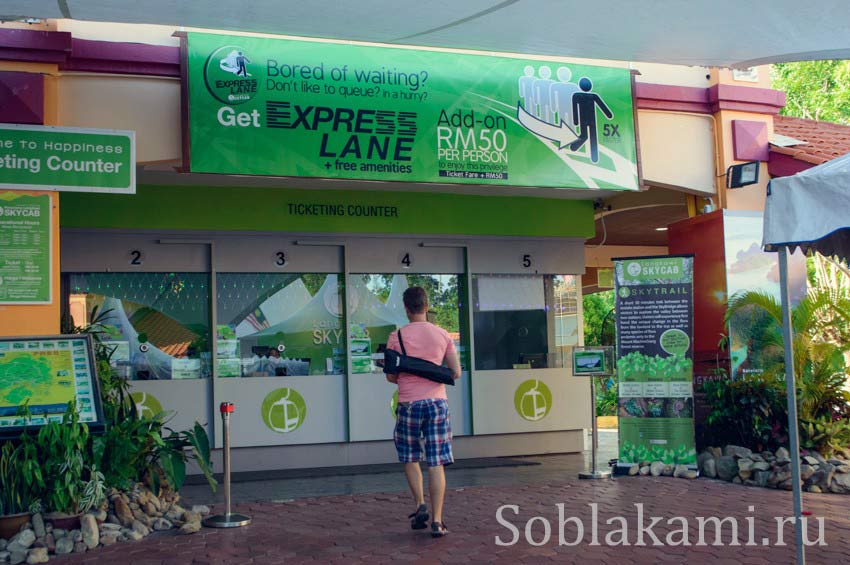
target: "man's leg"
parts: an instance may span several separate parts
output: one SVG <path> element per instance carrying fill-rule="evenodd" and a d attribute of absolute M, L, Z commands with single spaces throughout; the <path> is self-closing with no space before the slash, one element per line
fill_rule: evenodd
<path fill-rule="evenodd" d="M 418 462 L 409 462 L 405 464 L 405 474 L 411 492 L 417 505 L 424 504 L 423 477 L 420 466 Z M 442 507 L 442 498 L 440 502 L 440 507 Z M 429 481 L 430 479 L 430 469 L 429 471 Z"/>
<path fill-rule="evenodd" d="M 446 485 L 443 465 L 433 466 L 428 468 L 429 484 L 429 491 L 432 509 L 432 521 L 438 522 L 442 523 L 442 514 Z"/>

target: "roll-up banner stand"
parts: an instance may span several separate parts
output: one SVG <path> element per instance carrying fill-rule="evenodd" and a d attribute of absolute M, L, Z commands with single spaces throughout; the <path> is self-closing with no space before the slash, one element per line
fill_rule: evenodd
<path fill-rule="evenodd" d="M 696 468 L 696 459 L 693 406 L 693 255 L 614 259 L 616 304 L 619 441 L 619 471 L 641 462 L 661 461 L 667 464 L 684 464 Z"/>

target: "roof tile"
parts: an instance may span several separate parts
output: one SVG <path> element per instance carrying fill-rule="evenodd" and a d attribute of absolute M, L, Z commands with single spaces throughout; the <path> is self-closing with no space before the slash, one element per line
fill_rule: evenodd
<path fill-rule="evenodd" d="M 805 141 L 806 145 L 783 147 L 771 146 L 771 151 L 787 155 L 799 160 L 814 164 L 820 164 L 826 162 L 850 152 L 850 125 L 839 124 L 785 116 L 774 116 L 774 129 L 775 133 Z"/>

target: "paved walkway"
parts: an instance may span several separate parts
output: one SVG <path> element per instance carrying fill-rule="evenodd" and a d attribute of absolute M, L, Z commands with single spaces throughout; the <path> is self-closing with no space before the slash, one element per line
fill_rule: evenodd
<path fill-rule="evenodd" d="M 538 467 L 499 468 L 494 471 L 525 473 L 537 468 L 539 480 L 522 479 L 528 484 L 486 484 L 482 486 L 459 486 L 451 477 L 445 519 L 453 533 L 445 539 L 433 539 L 425 532 L 411 532 L 405 517 L 413 508 L 404 488 L 392 488 L 387 492 L 305 497 L 285 502 L 257 501 L 238 504 L 235 510 L 253 516 L 254 524 L 238 530 L 204 530 L 190 537 L 160 532 L 140 542 L 119 544 L 87 554 L 58 559 L 56 563 L 299 563 L 416 561 L 421 562 L 534 562 L 553 560 L 584 565 L 668 562 L 774 564 L 793 562 L 792 547 L 778 547 L 775 517 L 791 514 L 791 500 L 788 492 L 741 486 L 703 479 L 692 481 L 662 477 L 622 477 L 607 481 L 584 482 L 567 476 L 551 478 L 545 464 Z M 808 563 L 850 563 L 850 496 L 805 494 L 806 509 L 825 520 L 825 547 L 812 547 L 807 550 Z M 648 526 L 653 516 L 663 518 L 652 530 L 663 543 L 671 532 L 682 530 L 683 521 L 668 523 L 675 516 L 687 521 L 691 546 L 652 547 L 653 539 L 644 533 L 645 547 L 637 547 L 638 519 L 636 504 L 643 504 L 644 524 Z M 699 545 L 698 517 L 731 517 L 737 520 L 741 546 L 729 546 L 731 532 L 728 523 L 722 533 L 725 546 Z M 577 517 L 585 528 L 584 542 L 575 547 L 558 546 L 558 503 L 564 503 L 565 517 Z M 628 547 L 592 546 L 592 503 L 598 504 L 598 537 L 600 542 L 624 526 L 608 519 L 621 515 L 626 522 Z M 551 525 L 551 539 L 538 548 L 524 539 L 525 523 L 534 516 L 543 516 Z M 504 504 L 518 505 L 518 515 L 506 510 L 503 518 L 518 528 L 519 542 L 509 548 L 496 545 L 497 535 L 505 542 L 512 540 L 513 531 L 496 520 L 497 509 Z M 545 534 L 543 518 L 532 523 L 533 542 L 540 543 Z M 565 542 L 574 541 L 578 532 L 574 520 L 565 526 Z M 704 527 L 707 544 L 714 542 L 714 525 Z M 793 541 L 793 527 L 786 526 L 784 541 Z M 818 536 L 815 522 L 808 527 L 813 539 Z M 761 546 L 766 537 L 772 545 Z M 752 520 L 753 536 L 747 519 Z"/>

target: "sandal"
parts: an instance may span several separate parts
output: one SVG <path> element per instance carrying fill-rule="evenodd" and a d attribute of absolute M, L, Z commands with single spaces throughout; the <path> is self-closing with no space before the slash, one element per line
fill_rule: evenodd
<path fill-rule="evenodd" d="M 442 537 L 448 534 L 449 532 L 445 523 L 446 522 L 438 522 L 434 521 L 436 522 L 432 522 L 431 527 L 432 531 L 431 536 L 435 538 Z"/>
<path fill-rule="evenodd" d="M 424 529 L 427 527 L 427 522 L 430 517 L 427 511 L 427 507 L 424 503 L 418 506 L 416 511 L 408 516 L 409 519 L 411 519 L 411 528 L 415 530 Z"/>

